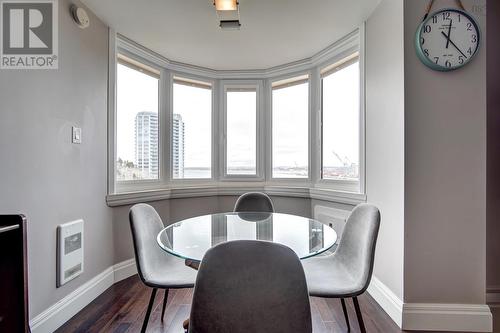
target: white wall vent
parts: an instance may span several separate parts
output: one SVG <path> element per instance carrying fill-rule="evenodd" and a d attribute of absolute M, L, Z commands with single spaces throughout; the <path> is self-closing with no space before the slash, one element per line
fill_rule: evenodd
<path fill-rule="evenodd" d="M 337 243 L 340 241 L 345 224 L 347 219 L 352 211 L 335 208 L 317 205 L 314 208 L 314 219 L 315 219 L 323 223 L 331 226 L 336 232 L 338 237 L 337 239 Z"/>
<path fill-rule="evenodd" d="M 84 229 L 84 220 L 78 220 L 60 225 L 57 228 L 57 243 L 57 287 L 59 287 L 71 280 L 82 274 L 84 267 L 83 259 Z"/>

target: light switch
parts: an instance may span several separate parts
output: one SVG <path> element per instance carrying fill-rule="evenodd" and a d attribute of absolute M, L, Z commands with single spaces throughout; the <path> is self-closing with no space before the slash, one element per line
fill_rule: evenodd
<path fill-rule="evenodd" d="M 78 127 L 74 127 L 73 125 L 72 130 L 72 143 L 75 144 L 81 144 L 82 142 L 82 129 Z"/>

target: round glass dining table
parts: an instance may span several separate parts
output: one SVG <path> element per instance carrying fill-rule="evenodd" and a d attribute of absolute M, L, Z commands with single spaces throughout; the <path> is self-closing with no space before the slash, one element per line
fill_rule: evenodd
<path fill-rule="evenodd" d="M 260 240 L 278 243 L 288 246 L 294 251 L 301 260 L 327 251 L 336 243 L 337 235 L 334 229 L 316 220 L 294 215 L 275 213 L 249 212 L 231 212 L 193 217 L 170 225 L 162 230 L 157 237 L 158 245 L 168 253 L 186 260 L 186 266 L 190 262 L 200 263 L 208 249 L 223 242 L 237 240 Z"/>

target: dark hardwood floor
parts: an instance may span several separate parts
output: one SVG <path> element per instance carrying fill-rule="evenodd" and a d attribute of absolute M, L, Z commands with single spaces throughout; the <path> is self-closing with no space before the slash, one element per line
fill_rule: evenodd
<path fill-rule="evenodd" d="M 140 332 L 151 290 L 143 285 L 137 276 L 133 276 L 114 285 L 96 299 L 56 331 L 57 333 L 92 332 L 102 332 L 125 333 Z M 177 333 L 183 333 L 182 323 L 189 315 L 192 293 L 192 289 L 170 290 L 164 321 L 160 321 L 161 311 L 161 303 L 163 299 L 163 291 L 158 292 L 148 328 L 148 332 Z M 311 297 L 311 307 L 314 333 L 329 332 L 327 333 L 347 332 L 340 301 L 335 299 L 326 299 Z M 371 333 L 390 333 L 401 332 L 389 317 L 367 293 L 359 298 L 367 331 Z M 348 301 L 348 312 L 351 319 L 351 332 L 359 332 L 352 302 Z M 494 317 L 500 316 L 500 309 L 493 309 Z"/>

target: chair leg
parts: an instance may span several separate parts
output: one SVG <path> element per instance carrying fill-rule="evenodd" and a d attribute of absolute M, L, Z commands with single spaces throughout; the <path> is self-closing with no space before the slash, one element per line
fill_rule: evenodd
<path fill-rule="evenodd" d="M 141 333 L 145 333 L 147 328 L 148 323 L 151 312 L 154 302 L 155 297 L 157 292 L 157 288 L 153 288 L 147 310 L 144 320 L 141 330 Z"/>
<path fill-rule="evenodd" d="M 350 325 L 347 310 L 344 298 L 341 298 L 341 302 L 342 308 L 344 314 L 345 320 L 347 327 L 347 332 L 350 332 Z"/>
<path fill-rule="evenodd" d="M 161 321 L 163 322 L 165 310 L 166 308 L 167 302 L 169 291 L 169 289 L 165 289 L 165 292 L 163 302 L 162 312 L 161 317 Z"/>
<path fill-rule="evenodd" d="M 360 332 L 362 333 L 366 333 L 366 330 L 364 324 L 357 297 L 353 297 L 353 301 L 360 329 Z"/>

